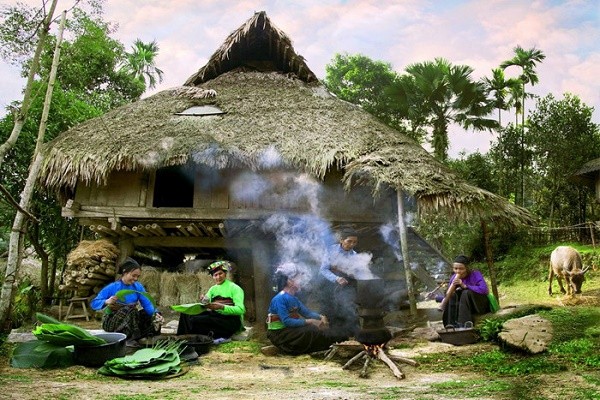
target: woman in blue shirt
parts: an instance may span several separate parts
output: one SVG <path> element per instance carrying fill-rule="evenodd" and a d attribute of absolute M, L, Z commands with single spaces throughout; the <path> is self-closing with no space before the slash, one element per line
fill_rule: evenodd
<path fill-rule="evenodd" d="M 126 333 L 128 340 L 128 346 L 139 346 L 136 341 L 141 338 L 160 334 L 160 326 L 164 320 L 160 314 L 149 299 L 140 293 L 133 293 L 126 295 L 121 301 L 115 294 L 121 290 L 133 290 L 137 292 L 146 292 L 144 287 L 138 280 L 141 274 L 141 266 L 133 259 L 128 257 L 120 266 L 122 275 L 120 279 L 105 286 L 91 302 L 92 310 L 105 310 L 102 322 L 102 328 L 108 332 L 117 332 Z M 143 308 L 138 310 L 138 304 Z"/>
<path fill-rule="evenodd" d="M 296 296 L 300 289 L 300 278 L 288 272 L 288 276 L 280 272 L 278 276 L 278 287 L 284 287 L 271 301 L 268 313 L 267 324 L 267 337 L 275 346 L 285 353 L 294 355 L 314 352 L 328 349 L 334 343 L 348 339 L 332 333 L 326 317 L 307 308 Z"/>

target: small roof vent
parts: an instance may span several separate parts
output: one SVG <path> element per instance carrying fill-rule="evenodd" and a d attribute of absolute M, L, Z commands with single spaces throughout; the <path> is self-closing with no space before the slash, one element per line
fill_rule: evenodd
<path fill-rule="evenodd" d="M 176 115 L 195 116 L 201 116 L 220 115 L 226 113 L 218 108 L 218 107 L 210 105 L 203 105 L 201 106 L 194 106 L 187 109 L 179 113 L 174 114 Z"/>

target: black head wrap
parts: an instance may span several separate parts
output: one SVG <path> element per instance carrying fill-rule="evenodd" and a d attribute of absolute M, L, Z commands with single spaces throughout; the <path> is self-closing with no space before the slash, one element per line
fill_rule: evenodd
<path fill-rule="evenodd" d="M 454 259 L 454 263 L 458 263 L 468 266 L 470 262 L 469 261 L 468 257 L 467 257 L 464 255 L 459 255 Z"/>
<path fill-rule="evenodd" d="M 340 232 L 340 239 L 343 240 L 349 237 L 358 237 L 358 235 L 355 229 L 351 227 L 344 227 Z"/>
<path fill-rule="evenodd" d="M 130 272 L 136 269 L 140 269 L 141 268 L 138 262 L 132 258 L 131 257 L 127 257 L 121 264 L 119 268 L 121 274 L 126 274 L 124 273 Z"/>

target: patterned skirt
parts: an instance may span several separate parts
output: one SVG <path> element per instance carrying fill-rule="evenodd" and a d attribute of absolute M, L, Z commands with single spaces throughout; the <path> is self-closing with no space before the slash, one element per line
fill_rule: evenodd
<path fill-rule="evenodd" d="M 152 319 L 143 309 L 139 310 L 134 306 L 127 306 L 103 315 L 102 328 L 108 332 L 120 332 L 126 334 L 128 339 L 134 339 L 136 340 L 145 337 L 157 335 L 160 333 L 160 330 L 155 330 Z"/>

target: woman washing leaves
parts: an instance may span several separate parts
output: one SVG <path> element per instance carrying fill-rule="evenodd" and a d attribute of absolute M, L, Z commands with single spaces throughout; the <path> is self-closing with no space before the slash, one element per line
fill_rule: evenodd
<path fill-rule="evenodd" d="M 102 322 L 102 328 L 108 332 L 120 332 L 126 334 L 128 339 L 127 346 L 134 347 L 139 347 L 137 340 L 149 336 L 158 335 L 164 319 L 146 295 L 142 294 L 146 292 L 144 287 L 138 280 L 141 274 L 141 266 L 133 259 L 128 257 L 120 266 L 121 278 L 105 286 L 91 302 L 92 310 L 105 310 Z M 127 290 L 135 291 L 122 296 L 117 296 L 118 291 Z M 143 309 L 138 309 L 138 303 Z"/>

